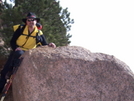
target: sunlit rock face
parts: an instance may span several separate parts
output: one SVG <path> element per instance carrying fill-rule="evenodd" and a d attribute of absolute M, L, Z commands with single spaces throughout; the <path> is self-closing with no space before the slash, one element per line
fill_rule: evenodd
<path fill-rule="evenodd" d="M 93 53 L 86 49 L 81 47 L 72 46 L 68 46 L 53 48 L 44 46 L 44 47 L 37 48 L 26 52 L 25 53 L 22 57 L 24 58 L 17 72 L 13 81 L 13 97 L 14 101 L 134 101 L 134 75 L 126 64 L 113 56 L 101 53 Z"/>

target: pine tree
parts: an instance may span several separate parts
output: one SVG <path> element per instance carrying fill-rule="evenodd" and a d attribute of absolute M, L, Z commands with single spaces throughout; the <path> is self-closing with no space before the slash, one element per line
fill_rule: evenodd
<path fill-rule="evenodd" d="M 41 18 L 40 24 L 41 23 L 43 27 L 43 29 L 42 30 L 45 36 L 47 41 L 50 42 L 54 42 L 57 46 L 61 46 L 68 45 L 70 42 L 69 38 L 71 38 L 71 36 L 68 32 L 71 28 L 71 24 L 75 23 L 74 22 L 73 19 L 70 18 L 70 13 L 69 13 L 67 8 L 65 9 L 64 9 L 60 6 L 59 1 L 51 0 L 14 0 L 15 4 L 13 8 L 10 4 L 10 6 L 6 4 L 6 7 L 4 11 L 0 16 L 0 18 L 2 21 L 2 26 L 5 27 L 1 30 L 2 36 L 3 34 L 3 39 L 5 43 L 5 46 L 3 46 L 7 49 L 10 47 L 9 42 L 13 34 L 13 31 L 12 26 L 18 24 L 22 24 L 22 20 L 21 19 L 26 17 L 27 13 L 30 12 L 34 12 L 37 16 Z"/>

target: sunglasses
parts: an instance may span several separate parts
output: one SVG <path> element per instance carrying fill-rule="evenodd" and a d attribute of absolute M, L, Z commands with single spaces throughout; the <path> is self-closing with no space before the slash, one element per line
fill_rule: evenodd
<path fill-rule="evenodd" d="M 35 19 L 30 19 L 32 20 L 27 20 L 28 22 L 35 21 Z"/>

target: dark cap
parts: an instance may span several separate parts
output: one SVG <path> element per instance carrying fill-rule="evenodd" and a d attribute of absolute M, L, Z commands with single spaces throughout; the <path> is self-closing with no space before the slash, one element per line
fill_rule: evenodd
<path fill-rule="evenodd" d="M 31 12 L 30 11 L 27 15 L 27 17 L 22 19 L 23 22 L 26 23 L 26 20 L 32 18 L 32 19 L 36 19 L 38 23 L 40 20 L 40 18 L 37 18 L 35 14 Z"/>

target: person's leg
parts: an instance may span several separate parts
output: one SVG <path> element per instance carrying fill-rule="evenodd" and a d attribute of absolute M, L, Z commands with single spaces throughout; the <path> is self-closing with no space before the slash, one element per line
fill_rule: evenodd
<path fill-rule="evenodd" d="M 21 60 L 19 59 L 20 57 L 25 51 L 23 51 L 17 50 L 19 51 L 15 51 L 14 58 L 12 64 L 13 66 L 11 67 L 15 67 L 20 65 L 19 64 Z"/>
<path fill-rule="evenodd" d="M 0 83 L 0 92 L 2 92 L 2 90 L 6 82 L 6 78 L 5 77 L 11 64 L 10 60 L 11 61 L 12 61 L 13 53 L 15 52 L 12 51 L 9 56 L 4 66 L 4 67 L 1 72 Z"/>
<path fill-rule="evenodd" d="M 24 52 L 25 51 L 16 51 L 12 53 L 11 53 L 2 71 L 1 72 L 0 85 L 0 91 L 1 93 L 3 89 L 6 82 L 6 74 L 10 71 L 12 71 L 13 67 L 19 58 Z"/>

